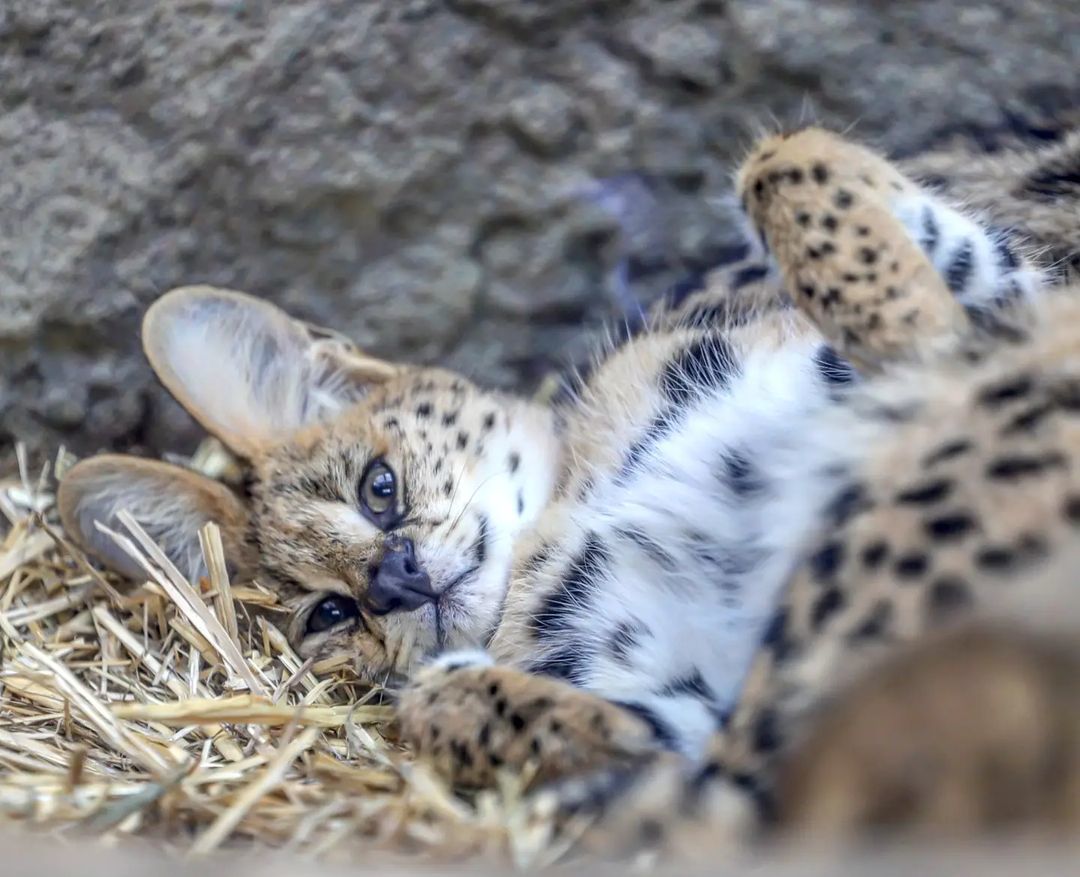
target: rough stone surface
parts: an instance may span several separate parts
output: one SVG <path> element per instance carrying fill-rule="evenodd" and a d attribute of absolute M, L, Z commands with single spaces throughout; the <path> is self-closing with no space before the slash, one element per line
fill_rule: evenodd
<path fill-rule="evenodd" d="M 731 166 L 758 124 L 812 117 L 856 130 L 897 152 L 911 151 L 945 129 L 995 129 L 1029 108 L 1068 104 L 1080 95 L 1080 5 L 1074 0 L 1019 0 L 974 4 L 936 0 L 589 0 L 292 0 L 6 0 L 0 4 L 0 441 L 21 438 L 40 451 L 64 443 L 82 453 L 101 448 L 190 449 L 198 431 L 154 383 L 138 349 L 136 327 L 147 304 L 171 286 L 205 281 L 259 293 L 314 321 L 342 329 L 379 355 L 451 364 L 489 383 L 524 388 L 553 365 L 580 352 L 587 329 L 606 319 L 627 317 L 686 271 L 702 267 L 730 234 L 723 199 Z"/>

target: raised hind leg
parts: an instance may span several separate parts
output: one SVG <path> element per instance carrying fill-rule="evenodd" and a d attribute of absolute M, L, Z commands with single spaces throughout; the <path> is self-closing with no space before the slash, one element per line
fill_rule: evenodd
<path fill-rule="evenodd" d="M 818 128 L 765 139 L 748 156 L 737 177 L 738 192 L 752 224 L 777 263 L 793 301 L 809 315 L 839 351 L 864 370 L 873 370 L 882 363 L 934 351 L 969 333 L 984 315 L 1037 285 L 1037 274 L 1028 268 L 1005 239 L 908 179 L 892 164 L 868 148 Z"/>

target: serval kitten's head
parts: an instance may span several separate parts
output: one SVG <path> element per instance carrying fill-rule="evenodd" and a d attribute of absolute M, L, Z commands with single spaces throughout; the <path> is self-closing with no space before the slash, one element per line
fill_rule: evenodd
<path fill-rule="evenodd" d="M 149 310 L 142 330 L 145 350 L 161 381 L 198 420 L 251 466 L 243 495 L 179 467 L 115 456 L 92 458 L 75 466 L 61 482 L 60 509 L 67 532 L 119 572 L 141 578 L 142 572 L 93 522 L 115 526 L 114 516 L 126 507 L 189 578 L 204 574 L 197 532 L 209 519 L 221 524 L 226 554 L 238 577 L 255 578 L 276 591 L 292 610 L 288 636 L 303 657 L 354 656 L 358 672 L 370 680 L 408 671 L 416 660 L 442 648 L 484 644 L 498 621 L 516 539 L 549 500 L 558 453 L 550 411 L 504 395 L 483 391 L 457 375 L 436 369 L 394 365 L 364 356 L 346 342 L 294 320 L 267 303 L 240 294 L 207 288 L 186 288 L 167 294 Z"/>

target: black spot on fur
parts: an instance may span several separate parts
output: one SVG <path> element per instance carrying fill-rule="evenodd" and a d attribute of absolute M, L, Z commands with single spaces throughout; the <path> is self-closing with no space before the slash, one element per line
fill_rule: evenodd
<path fill-rule="evenodd" d="M 827 581 L 832 579 L 843 561 L 845 553 L 845 549 L 842 543 L 833 541 L 828 543 L 812 555 L 808 561 L 810 572 L 816 581 Z"/>
<path fill-rule="evenodd" d="M 1063 508 L 1063 514 L 1070 523 L 1076 525 L 1080 524 L 1080 496 L 1073 495 L 1066 498 Z"/>
<path fill-rule="evenodd" d="M 872 507 L 872 503 L 868 496 L 864 485 L 853 483 L 842 489 L 833 499 L 826 508 L 826 515 L 832 527 L 837 528 L 844 526 L 857 514 Z"/>
<path fill-rule="evenodd" d="M 683 348 L 666 364 L 660 375 L 659 381 L 661 390 L 667 398 L 677 406 L 688 405 L 704 393 L 722 388 L 729 382 L 736 368 L 735 358 L 726 340 L 718 334 L 708 333 Z"/>
<path fill-rule="evenodd" d="M 675 679 L 666 684 L 658 693 L 663 696 L 690 696 L 712 705 L 716 702 L 715 694 L 705 680 L 699 670 L 695 669 L 692 673 Z"/>
<path fill-rule="evenodd" d="M 520 455 L 516 452 L 512 452 L 508 458 L 508 467 L 511 474 L 516 473 L 520 465 L 521 460 Z"/>
<path fill-rule="evenodd" d="M 954 458 L 970 451 L 974 446 L 970 440 L 966 439 L 958 439 L 945 443 L 927 455 L 923 464 L 926 467 L 931 467 L 937 464 Z"/>
<path fill-rule="evenodd" d="M 1021 433 L 1028 433 L 1036 430 L 1041 422 L 1056 409 L 1052 403 L 1042 403 L 1017 413 L 1001 430 L 1001 436 L 1011 436 Z"/>
<path fill-rule="evenodd" d="M 870 611 L 849 634 L 849 641 L 856 642 L 879 639 L 888 635 L 893 612 L 893 606 L 886 600 L 878 600 Z"/>
<path fill-rule="evenodd" d="M 985 387 L 978 395 L 978 403 L 992 408 L 1027 396 L 1032 390 L 1034 383 L 1030 375 L 1023 375 Z"/>
<path fill-rule="evenodd" d="M 765 481 L 763 476 L 757 468 L 746 455 L 739 451 L 728 448 L 723 453 L 720 461 L 721 479 L 735 496 L 744 499 L 761 492 L 765 486 Z"/>
<path fill-rule="evenodd" d="M 920 577 L 929 569 L 929 558 L 923 553 L 914 552 L 898 557 L 894 564 L 894 570 L 897 577 L 908 580 Z"/>
<path fill-rule="evenodd" d="M 724 778 L 726 774 L 723 766 L 715 760 L 709 760 L 693 774 L 688 785 L 688 791 L 691 802 L 698 800 L 709 785 Z"/>
<path fill-rule="evenodd" d="M 801 227 L 805 228 L 809 226 L 812 220 L 812 218 L 810 214 L 804 211 L 801 211 L 796 214 L 795 219 L 796 223 Z"/>
<path fill-rule="evenodd" d="M 1027 177 L 1022 187 L 1021 192 L 1043 201 L 1053 201 L 1070 197 L 1075 198 L 1080 190 L 1080 151 L 1078 153 L 1055 156 Z"/>
<path fill-rule="evenodd" d="M 432 405 L 428 402 L 423 402 L 416 407 L 416 416 L 423 418 L 429 418 L 432 412 Z"/>
<path fill-rule="evenodd" d="M 571 616 L 584 610 L 596 587 L 597 579 L 604 574 L 610 563 L 608 551 L 597 535 L 593 533 L 589 535 L 582 550 L 574 559 L 559 583 L 542 601 L 531 623 L 538 639 L 549 639 L 571 628 Z"/>
<path fill-rule="evenodd" d="M 454 411 L 443 414 L 442 421 L 442 425 L 445 427 L 449 427 L 455 424 L 458 417 L 459 412 Z"/>
<path fill-rule="evenodd" d="M 878 255 L 876 251 L 868 247 L 860 248 L 859 255 L 860 259 L 863 263 L 868 265 L 873 264 L 877 261 Z"/>
<path fill-rule="evenodd" d="M 1053 388 L 1053 397 L 1055 404 L 1070 414 L 1080 413 L 1080 382 L 1073 380 L 1063 380 Z"/>
<path fill-rule="evenodd" d="M 484 515 L 480 515 L 478 521 L 478 533 L 474 543 L 472 551 L 475 565 L 482 565 L 486 559 L 489 539 L 490 537 L 490 526 L 488 518 Z"/>
<path fill-rule="evenodd" d="M 828 587 L 815 602 L 812 608 L 810 622 L 815 631 L 819 630 L 828 620 L 831 616 L 840 611 L 846 605 L 846 595 L 839 587 Z"/>
<path fill-rule="evenodd" d="M 522 491 L 519 490 L 517 494 L 517 512 L 519 516 L 523 514 L 525 507 L 525 503 Z"/>
<path fill-rule="evenodd" d="M 473 757 L 466 744 L 460 741 L 452 741 L 451 748 L 455 759 L 460 766 L 467 769 L 473 767 Z"/>
<path fill-rule="evenodd" d="M 1020 537 L 1014 545 L 990 544 L 979 549 L 975 555 L 975 563 L 981 569 L 987 572 L 1002 574 L 1011 574 L 1027 565 L 1044 557 L 1047 552 L 1046 543 L 1041 539 L 1029 534 Z"/>
<path fill-rule="evenodd" d="M 878 568 L 886 558 L 889 552 L 888 545 L 883 541 L 879 540 L 871 543 L 865 547 L 862 552 L 861 557 L 863 564 L 867 570 L 873 570 Z"/>
<path fill-rule="evenodd" d="M 812 170 L 812 175 L 815 181 L 819 184 L 825 184 L 829 178 L 829 172 L 827 167 L 822 163 L 818 162 L 813 165 Z"/>
<path fill-rule="evenodd" d="M 830 387 L 845 387 L 855 379 L 855 370 L 847 360 L 840 359 L 840 355 L 831 347 L 823 344 L 813 356 L 813 362 L 822 378 Z"/>
<path fill-rule="evenodd" d="M 773 753 L 782 746 L 782 739 L 779 720 L 775 711 L 770 709 L 764 709 L 755 721 L 753 731 L 753 746 L 755 751 L 761 753 Z"/>
<path fill-rule="evenodd" d="M 854 203 L 854 196 L 848 191 L 844 189 L 839 189 L 834 198 L 834 204 L 841 209 L 847 209 Z"/>
<path fill-rule="evenodd" d="M 928 615 L 934 622 L 941 622 L 954 616 L 959 612 L 969 607 L 973 601 L 971 594 L 965 582 L 957 577 L 951 576 L 944 576 L 932 582 L 926 593 Z"/>
<path fill-rule="evenodd" d="M 973 517 L 965 512 L 957 512 L 932 518 L 924 523 L 924 529 L 928 536 L 937 541 L 952 541 L 957 540 L 972 532 L 976 527 L 976 523 Z"/>
<path fill-rule="evenodd" d="M 677 560 L 655 540 L 641 529 L 634 527 L 620 529 L 616 531 L 618 535 L 632 542 L 641 549 L 659 566 L 673 572 L 677 567 Z"/>
<path fill-rule="evenodd" d="M 825 214 L 820 221 L 822 227 L 829 231 L 835 231 L 838 227 L 839 223 L 835 216 L 831 214 Z"/>
<path fill-rule="evenodd" d="M 1004 546 L 991 545 L 982 548 L 975 554 L 975 562 L 983 570 L 995 572 L 1006 571 L 1014 565 L 1015 556 L 1012 550 Z"/>
<path fill-rule="evenodd" d="M 781 657 L 781 653 L 786 654 L 787 629 L 788 623 L 788 613 L 786 609 L 781 609 L 776 612 L 770 621 L 762 640 L 762 646 L 777 653 L 778 661 Z"/>
<path fill-rule="evenodd" d="M 631 445 L 624 459 L 617 477 L 617 482 L 624 483 L 639 467 L 644 459 L 657 443 L 670 434 L 679 424 L 678 412 L 670 409 L 661 412 L 653 418 L 640 438 Z"/>
<path fill-rule="evenodd" d="M 986 471 L 987 477 L 997 480 L 1013 480 L 1037 475 L 1050 468 L 1064 466 L 1065 460 L 1061 453 L 1051 452 L 1041 455 L 1026 455 L 1018 454 L 999 458 L 988 465 Z"/>
<path fill-rule="evenodd" d="M 631 713 L 641 719 L 649 726 L 656 741 L 668 749 L 676 749 L 678 745 L 678 738 L 674 730 L 651 709 L 640 703 L 621 701 L 614 701 L 615 705 Z"/>
<path fill-rule="evenodd" d="M 897 502 L 904 504 L 921 505 L 930 505 L 944 500 L 951 492 L 953 488 L 952 482 L 946 479 L 935 479 L 907 489 L 897 495 Z"/>
<path fill-rule="evenodd" d="M 1015 253 L 1009 243 L 1006 239 L 1001 239 L 996 242 L 995 247 L 999 267 L 1008 270 L 1019 268 L 1019 261 Z"/>
<path fill-rule="evenodd" d="M 614 659 L 625 665 L 629 664 L 631 653 L 640 642 L 640 638 L 648 631 L 640 622 L 632 621 L 619 622 L 608 641 L 608 649 Z"/>
<path fill-rule="evenodd" d="M 483 419 L 483 427 L 484 431 L 490 431 L 493 427 L 497 416 L 493 413 L 487 413 Z"/>
<path fill-rule="evenodd" d="M 945 275 L 946 284 L 955 295 L 963 292 L 970 280 L 974 267 L 974 246 L 970 240 L 965 240 L 949 262 Z"/>
<path fill-rule="evenodd" d="M 919 243 L 923 250 L 929 254 L 933 253 L 940 239 L 940 228 L 932 209 L 928 206 L 925 206 L 922 215 L 922 229 Z"/>

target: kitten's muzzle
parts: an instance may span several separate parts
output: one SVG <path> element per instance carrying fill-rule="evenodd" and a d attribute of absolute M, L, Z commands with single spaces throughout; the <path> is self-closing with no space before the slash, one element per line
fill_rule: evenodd
<path fill-rule="evenodd" d="M 370 581 L 366 597 L 367 606 L 375 615 L 383 615 L 395 612 L 409 612 L 437 599 L 438 595 L 431 588 L 430 577 L 417 561 L 413 540 L 392 535 L 387 537 L 383 555 Z"/>

